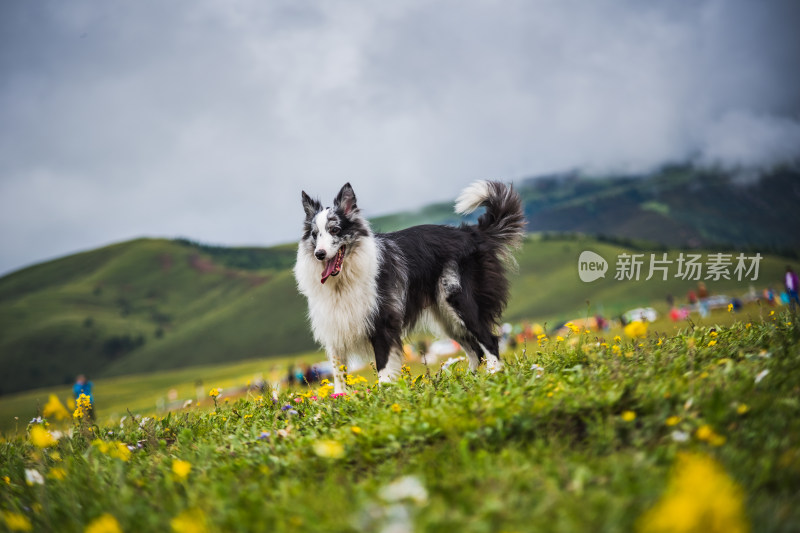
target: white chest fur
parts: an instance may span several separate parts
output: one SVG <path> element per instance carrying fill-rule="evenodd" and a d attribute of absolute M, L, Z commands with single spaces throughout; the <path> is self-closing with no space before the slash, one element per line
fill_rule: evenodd
<path fill-rule="evenodd" d="M 380 253 L 376 242 L 372 237 L 360 241 L 358 247 L 353 249 L 346 255 L 342 270 L 338 276 L 329 278 L 324 285 L 320 282 L 324 264 L 317 260 L 301 245 L 298 251 L 295 274 L 299 290 L 308 299 L 310 320 L 315 339 L 329 350 L 334 350 L 345 355 L 354 352 L 363 352 L 368 340 L 372 325 L 372 320 L 378 305 L 377 277 Z"/>

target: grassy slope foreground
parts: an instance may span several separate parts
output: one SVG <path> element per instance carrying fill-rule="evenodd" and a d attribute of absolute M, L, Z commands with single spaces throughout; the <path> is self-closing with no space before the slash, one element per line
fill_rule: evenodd
<path fill-rule="evenodd" d="M 194 410 L 157 419 L 127 420 L 120 426 L 93 428 L 77 422 L 73 434 L 53 442 L 38 425 L 30 426 L 27 438 L 0 443 L 0 526 L 79 532 L 91 523 L 133 531 L 493 531 L 655 531 L 659 525 L 690 524 L 681 531 L 788 531 L 800 528 L 800 402 L 800 330 L 794 318 L 781 314 L 716 328 L 702 327 L 672 335 L 635 340 L 595 339 L 577 332 L 563 340 L 550 338 L 509 358 L 503 374 L 467 373 L 459 365 L 381 386 L 358 382 L 347 396 L 334 398 L 326 386 L 302 396 L 284 394 L 275 401 L 257 395 L 220 405 L 211 413 Z"/>

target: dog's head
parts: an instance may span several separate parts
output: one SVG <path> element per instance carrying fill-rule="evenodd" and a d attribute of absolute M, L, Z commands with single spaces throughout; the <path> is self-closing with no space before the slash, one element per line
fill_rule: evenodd
<path fill-rule="evenodd" d="M 348 182 L 342 188 L 334 200 L 333 207 L 324 208 L 319 201 L 310 197 L 302 191 L 302 203 L 306 214 L 303 236 L 300 245 L 320 262 L 321 274 L 321 282 L 325 283 L 330 276 L 335 277 L 342 271 L 346 257 L 358 244 L 359 239 L 369 235 L 369 224 L 362 218 L 356 203 L 356 195 Z"/>

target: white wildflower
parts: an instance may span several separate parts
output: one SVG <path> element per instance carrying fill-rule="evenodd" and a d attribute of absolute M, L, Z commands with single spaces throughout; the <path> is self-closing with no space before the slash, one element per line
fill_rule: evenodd
<path fill-rule="evenodd" d="M 44 484 L 44 479 L 41 473 L 34 469 L 25 469 L 25 475 L 26 483 L 31 486 L 35 484 Z"/>
<path fill-rule="evenodd" d="M 399 478 L 381 489 L 380 496 L 385 502 L 396 502 L 409 499 L 420 505 L 427 503 L 428 497 L 428 493 L 425 487 L 418 477 L 409 475 Z"/>

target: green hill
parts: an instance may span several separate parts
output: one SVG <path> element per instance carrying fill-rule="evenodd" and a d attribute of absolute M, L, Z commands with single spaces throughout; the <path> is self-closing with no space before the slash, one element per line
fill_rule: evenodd
<path fill-rule="evenodd" d="M 291 268 L 296 248 L 292 245 L 269 248 L 232 249 L 202 246 L 186 241 L 139 239 L 41 264 L 0 278 L 0 365 L 7 370 L 0 375 L 0 390 L 5 393 L 71 382 L 79 371 L 97 377 L 138 373 L 303 352 L 316 348 L 305 320 L 306 303 L 296 290 Z M 529 237 L 518 256 L 520 269 L 512 275 L 512 296 L 505 319 L 556 322 L 586 315 L 588 299 L 592 311 L 613 316 L 638 305 L 663 302 L 667 293 L 680 299 L 696 282 L 679 280 L 618 281 L 613 278 L 617 254 L 636 250 L 583 236 L 533 236 Z M 606 278 L 585 284 L 578 279 L 577 260 L 581 250 L 595 250 L 610 262 Z M 769 256 L 762 261 L 757 287 L 780 283 L 785 260 Z M 748 290 L 748 283 L 724 280 L 708 284 L 712 292 L 740 294 Z"/>
<path fill-rule="evenodd" d="M 293 263 L 293 245 L 260 250 L 261 255 L 284 267 L 247 270 L 224 266 L 230 255 L 216 260 L 211 253 L 189 243 L 164 240 L 140 239 L 48 262 L 0 278 L 0 365 L 11 370 L 0 375 L 0 390 L 4 393 L 40 386 L 71 382 L 78 371 L 96 375 L 111 375 L 273 355 L 306 350 L 315 347 L 304 325 L 305 304 L 295 289 L 291 273 L 284 265 Z"/>

